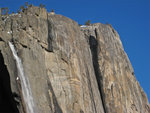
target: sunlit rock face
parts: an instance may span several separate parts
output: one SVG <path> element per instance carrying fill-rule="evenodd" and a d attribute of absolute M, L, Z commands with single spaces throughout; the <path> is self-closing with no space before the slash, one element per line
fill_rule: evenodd
<path fill-rule="evenodd" d="M 104 103 L 104 107 L 107 113 L 149 113 L 150 111 L 149 104 L 146 96 L 143 90 L 140 86 L 134 75 L 134 71 L 131 65 L 127 55 L 124 51 L 123 47 L 118 34 L 112 27 L 111 25 L 105 25 L 98 23 L 85 28 L 81 28 L 87 38 L 89 39 L 90 46 L 93 56 L 93 63 L 96 73 L 95 72 L 98 82 L 99 86 L 101 90 L 102 98 Z"/>
<path fill-rule="evenodd" d="M 126 54 L 123 49 L 119 36 L 115 30 L 111 26 L 98 23 L 88 26 L 81 27 L 74 21 L 61 15 L 49 14 L 44 8 L 30 7 L 19 14 L 14 14 L 6 16 L 0 16 L 0 48 L 2 59 L 0 62 L 6 69 L 10 78 L 10 82 L 7 83 L 10 88 L 9 93 L 12 94 L 11 98 L 14 103 L 10 104 L 10 108 L 13 104 L 12 110 L 16 110 L 16 112 L 22 113 L 26 112 L 26 105 L 21 94 L 24 89 L 20 89 L 20 83 L 18 83 L 18 70 L 10 48 L 8 42 L 12 42 L 15 47 L 18 56 L 21 60 L 24 70 L 24 74 L 29 80 L 34 101 L 36 113 L 131 113 L 150 113 L 150 107 L 146 96 L 135 77 L 134 72 Z M 6 83 L 1 85 L 0 88 L 4 91 Z M 3 100 L 1 104 L 5 104 Z"/>

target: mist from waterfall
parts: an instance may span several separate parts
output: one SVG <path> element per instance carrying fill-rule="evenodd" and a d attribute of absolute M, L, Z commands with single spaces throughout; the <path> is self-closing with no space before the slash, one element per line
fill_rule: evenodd
<path fill-rule="evenodd" d="M 23 98 L 25 105 L 25 106 L 27 113 L 36 113 L 35 110 L 34 102 L 33 99 L 31 89 L 28 78 L 26 78 L 28 77 L 24 75 L 24 71 L 23 66 L 21 60 L 18 56 L 14 46 L 10 41 L 9 44 L 11 50 L 13 54 L 13 56 L 16 62 L 18 74 L 18 76 L 20 80 L 21 85 L 21 89 L 23 97 Z"/>

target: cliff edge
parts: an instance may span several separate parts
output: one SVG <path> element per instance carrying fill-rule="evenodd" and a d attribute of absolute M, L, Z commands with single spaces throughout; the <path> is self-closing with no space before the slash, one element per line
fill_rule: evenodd
<path fill-rule="evenodd" d="M 22 72 L 29 82 L 27 82 L 31 89 L 34 105 L 33 112 L 36 113 L 150 113 L 150 106 L 147 97 L 135 77 L 133 69 L 127 55 L 124 50 L 118 34 L 110 25 L 98 23 L 87 26 L 81 27 L 74 21 L 61 15 L 51 14 L 47 12 L 44 8 L 34 7 L 30 7 L 17 14 L 12 14 L 5 16 L 0 16 L 0 65 L 1 69 L 0 86 L 1 91 L 0 94 L 0 107 L 1 105 L 0 111 L 4 112 L 9 111 L 9 112 L 24 113 L 28 112 L 27 105 L 29 104 L 24 97 L 22 85 L 23 80 L 20 78 L 19 71 L 18 62 L 14 57 L 14 55 L 10 47 L 9 42 L 13 45 L 17 55 L 20 59 L 23 68 Z"/>

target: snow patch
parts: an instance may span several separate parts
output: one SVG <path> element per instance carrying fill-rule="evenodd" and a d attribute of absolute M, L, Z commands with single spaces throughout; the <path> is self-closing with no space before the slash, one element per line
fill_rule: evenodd
<path fill-rule="evenodd" d="M 84 25 L 81 25 L 82 26 L 79 26 L 83 28 L 88 26 Z"/>

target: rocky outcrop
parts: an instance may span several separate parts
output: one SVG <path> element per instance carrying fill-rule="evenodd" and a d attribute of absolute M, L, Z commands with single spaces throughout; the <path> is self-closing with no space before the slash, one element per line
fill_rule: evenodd
<path fill-rule="evenodd" d="M 149 113 L 150 111 L 150 110 L 147 98 L 143 90 L 140 86 L 134 75 L 134 71 L 126 54 L 122 46 L 118 33 L 113 29 L 111 25 L 104 25 L 99 23 L 88 27 L 82 28 L 82 30 L 87 38 L 89 39 L 89 42 L 93 57 L 93 63 L 95 71 L 95 74 L 97 78 L 99 86 L 99 88 L 101 91 L 102 96 L 105 110 L 106 113 Z"/>
<path fill-rule="evenodd" d="M 25 100 L 22 96 L 20 87 L 16 78 L 18 77 L 16 62 L 13 57 L 13 55 L 8 43 L 9 42 L 13 43 L 22 63 L 24 71 L 24 75 L 29 79 L 35 106 L 34 110 L 38 113 L 131 113 L 149 113 L 150 109 L 146 95 L 135 78 L 133 69 L 127 56 L 123 49 L 119 36 L 115 30 L 109 25 L 105 25 L 99 23 L 84 27 L 81 27 L 74 21 L 61 15 L 53 15 L 49 13 L 48 14 L 44 8 L 30 7 L 28 9 L 24 9 L 20 14 L 13 14 L 6 16 L 0 16 L 0 52 L 2 57 L 0 62 L 2 67 L 6 66 L 5 70 L 9 73 L 7 74 L 2 74 L 1 80 L 6 81 L 3 76 L 8 76 L 11 80 L 0 84 L 5 90 L 5 86 L 10 86 L 9 91 L 3 91 L 7 94 L 9 93 L 9 99 L 12 103 L 7 105 L 12 107 L 11 112 L 15 110 L 17 112 L 24 113 L 26 106 L 23 101 Z M 4 94 L 1 93 L 1 99 Z"/>

